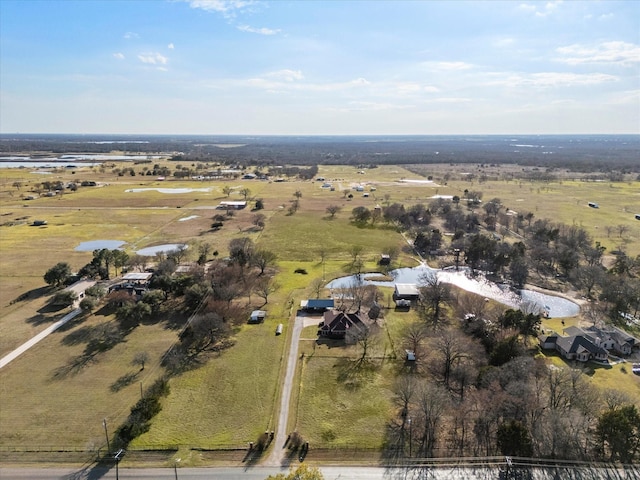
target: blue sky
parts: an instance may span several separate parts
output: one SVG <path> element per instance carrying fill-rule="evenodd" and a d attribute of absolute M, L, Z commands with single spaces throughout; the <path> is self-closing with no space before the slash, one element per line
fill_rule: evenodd
<path fill-rule="evenodd" d="M 72 1 L 0 0 L 0 133 L 290 134 L 295 135 L 356 134 L 437 134 L 640 133 L 640 1 L 392 1 L 300 1 L 146 0 Z"/>

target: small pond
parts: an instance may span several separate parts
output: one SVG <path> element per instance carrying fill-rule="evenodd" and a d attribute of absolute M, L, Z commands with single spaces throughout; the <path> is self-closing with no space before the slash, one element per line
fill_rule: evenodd
<path fill-rule="evenodd" d="M 118 249 L 127 242 L 124 241 L 116 240 L 96 240 L 90 241 L 83 242 L 77 246 L 74 250 L 77 251 L 92 251 L 96 250 L 105 249 L 111 250 Z"/>
<path fill-rule="evenodd" d="M 180 222 L 187 221 L 198 218 L 200 217 L 197 215 L 192 215 L 187 217 L 181 218 L 178 221 Z"/>
<path fill-rule="evenodd" d="M 136 251 L 136 254 L 144 256 L 154 256 L 158 253 L 164 252 L 165 253 L 170 252 L 177 249 L 187 245 L 184 244 L 165 244 L 144 248 L 140 250 Z"/>
<path fill-rule="evenodd" d="M 440 281 L 454 285 L 462 289 L 497 301 L 512 308 L 519 308 L 524 303 L 534 303 L 540 308 L 546 310 L 550 318 L 577 316 L 580 310 L 577 304 L 569 300 L 557 296 L 526 290 L 514 291 L 507 286 L 494 283 L 479 275 L 471 277 L 466 269 L 456 270 L 438 270 L 425 265 L 412 268 L 402 268 L 391 271 L 390 275 L 394 278 L 394 282 L 374 281 L 367 279 L 378 277 L 379 273 L 363 274 L 359 280 L 356 275 L 338 278 L 329 283 L 326 287 L 330 289 L 345 288 L 360 282 L 366 285 L 372 285 L 392 287 L 397 283 L 420 284 L 422 278 L 437 275 Z"/>
<path fill-rule="evenodd" d="M 209 188 L 136 188 L 124 190 L 127 193 L 138 193 L 148 191 L 156 191 L 160 193 L 171 194 L 180 194 L 196 192 L 209 192 L 212 190 Z"/>

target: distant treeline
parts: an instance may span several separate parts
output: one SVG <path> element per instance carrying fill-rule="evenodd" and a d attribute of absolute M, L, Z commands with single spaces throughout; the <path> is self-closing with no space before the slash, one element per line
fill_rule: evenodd
<path fill-rule="evenodd" d="M 571 135 L 453 136 L 259 136 L 115 135 L 17 135 L 2 134 L 0 138 L 0 155 L 23 154 L 108 153 L 114 151 L 144 154 L 166 154 L 173 160 L 259 166 L 341 164 L 363 166 L 390 164 L 428 164 L 443 163 L 466 164 L 514 164 L 543 167 L 562 167 L 581 172 L 609 172 L 613 170 L 627 173 L 640 171 L 640 135 Z"/>

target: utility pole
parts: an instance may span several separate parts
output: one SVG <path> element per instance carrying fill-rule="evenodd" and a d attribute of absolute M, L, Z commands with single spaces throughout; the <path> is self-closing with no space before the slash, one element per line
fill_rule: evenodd
<path fill-rule="evenodd" d="M 105 433 L 106 440 L 107 444 L 108 454 L 112 454 L 111 453 L 109 438 L 107 430 L 107 425 L 106 418 L 104 418 L 103 421 L 103 425 Z"/>
<path fill-rule="evenodd" d="M 410 418 L 408 419 L 409 429 L 409 457 L 413 456 L 412 455 L 412 419 Z"/>

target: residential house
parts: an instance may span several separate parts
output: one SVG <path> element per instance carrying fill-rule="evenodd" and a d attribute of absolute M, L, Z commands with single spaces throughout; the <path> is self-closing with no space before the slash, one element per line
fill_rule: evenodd
<path fill-rule="evenodd" d="M 346 336 L 348 331 L 355 329 L 367 328 L 366 324 L 363 321 L 358 313 L 349 313 L 333 310 L 324 312 L 323 321 L 319 323 L 318 335 L 322 337 L 337 339 L 344 339 Z"/>
<path fill-rule="evenodd" d="M 630 355 L 634 349 L 640 348 L 640 341 L 631 335 L 615 327 L 608 327 L 600 328 L 593 326 L 585 329 L 585 333 L 591 337 L 597 339 L 601 342 L 601 346 L 609 351 L 622 356 Z"/>
<path fill-rule="evenodd" d="M 590 360 L 602 361 L 606 361 L 608 357 L 608 351 L 605 349 L 596 345 L 590 341 L 588 337 L 580 335 L 573 335 L 566 337 L 559 337 L 556 342 L 556 350 L 565 358 L 569 360 L 575 360 L 583 362 L 586 362 Z"/>
<path fill-rule="evenodd" d="M 608 351 L 604 348 L 594 343 L 592 339 L 581 330 L 576 327 L 570 327 L 564 331 L 570 335 L 566 336 L 561 336 L 555 333 L 548 335 L 541 335 L 537 338 L 542 349 L 551 350 L 556 350 L 564 359 L 586 362 L 590 360 L 602 361 L 606 361 L 608 357 Z"/>

